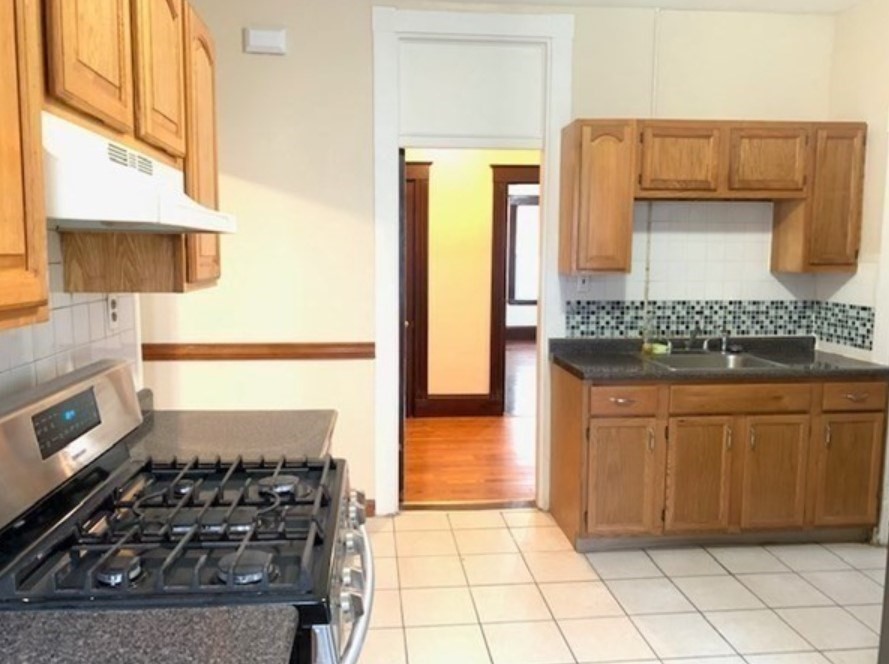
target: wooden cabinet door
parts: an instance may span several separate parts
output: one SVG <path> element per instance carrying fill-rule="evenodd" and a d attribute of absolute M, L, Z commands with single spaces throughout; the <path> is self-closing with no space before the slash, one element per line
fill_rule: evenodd
<path fill-rule="evenodd" d="M 815 453 L 819 456 L 815 465 L 815 496 L 814 523 L 818 526 L 871 526 L 877 523 L 879 485 L 882 472 L 882 444 L 884 432 L 884 415 L 880 413 L 863 413 L 859 414 L 832 414 L 823 416 L 823 430 L 812 437 Z"/>
<path fill-rule="evenodd" d="M 809 415 L 775 415 L 769 416 L 747 417 L 746 422 L 746 438 L 743 456 L 743 474 L 741 504 L 741 529 L 800 528 L 804 525 L 807 466 L 809 443 Z"/>
<path fill-rule="evenodd" d="M 130 0 L 47 0 L 45 4 L 48 94 L 118 130 L 127 133 L 132 132 L 134 127 L 133 75 Z"/>
<path fill-rule="evenodd" d="M 847 127 L 820 127 L 816 129 L 815 173 L 809 213 L 809 262 L 814 265 L 846 265 L 856 263 L 858 255 L 862 217 L 864 160 L 865 156 L 865 128 L 861 126 Z"/>
<path fill-rule="evenodd" d="M 215 81 L 216 61 L 214 41 L 210 32 L 192 7 L 186 5 L 185 23 L 186 144 L 185 175 L 186 193 L 200 203 L 215 210 L 218 206 L 218 168 L 216 122 L 216 92 Z M 215 282 L 221 274 L 220 253 L 220 239 L 218 234 L 193 234 L 186 237 L 186 250 L 187 279 L 190 284 L 203 284 Z"/>
<path fill-rule="evenodd" d="M 40 117 L 42 98 L 40 70 L 39 0 L 9 0 L 0 4 L 0 127 L 0 329 L 46 318 L 47 288 L 46 222 L 44 215 Z"/>
<path fill-rule="evenodd" d="M 593 419 L 590 424 L 587 523 L 588 533 L 595 535 L 624 535 L 660 533 L 662 529 L 661 514 L 663 501 L 664 453 L 663 424 L 652 418 L 628 418 L 624 419 Z"/>
<path fill-rule="evenodd" d="M 728 417 L 671 418 L 667 450 L 665 533 L 723 531 L 728 530 L 732 447 L 734 443 L 733 419 Z"/>
<path fill-rule="evenodd" d="M 632 122 L 622 123 L 593 123 L 584 125 L 581 130 L 579 174 L 579 197 L 576 224 L 576 268 L 581 271 L 630 271 L 633 217 L 633 194 L 632 177 L 634 158 L 634 148 Z"/>
<path fill-rule="evenodd" d="M 721 128 L 712 125 L 694 126 L 652 123 L 647 121 L 641 125 L 641 152 L 639 185 L 641 190 L 676 190 L 714 192 L 719 188 L 720 172 L 720 150 Z"/>
<path fill-rule="evenodd" d="M 729 188 L 735 191 L 761 191 L 768 192 L 791 191 L 803 192 L 807 185 L 809 166 L 809 127 L 802 126 L 781 128 L 755 127 L 734 127 L 730 129 Z"/>
<path fill-rule="evenodd" d="M 175 156 L 185 156 L 185 129 L 184 34 L 183 0 L 133 0 L 133 16 L 135 44 L 136 130 L 137 137 Z"/>

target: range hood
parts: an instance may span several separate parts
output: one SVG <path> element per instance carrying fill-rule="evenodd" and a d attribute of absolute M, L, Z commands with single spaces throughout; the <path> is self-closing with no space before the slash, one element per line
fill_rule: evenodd
<path fill-rule="evenodd" d="M 208 233 L 231 233 L 236 231 L 236 217 L 200 205 L 184 193 L 184 177 L 182 172 L 130 148 L 109 140 L 98 134 L 44 111 L 42 117 L 46 210 L 49 227 L 65 231 L 110 231 L 173 234 L 197 232 Z"/>

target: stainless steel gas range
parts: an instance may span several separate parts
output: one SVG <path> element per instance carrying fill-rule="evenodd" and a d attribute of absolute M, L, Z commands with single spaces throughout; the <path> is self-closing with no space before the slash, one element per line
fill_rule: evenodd
<path fill-rule="evenodd" d="M 367 632 L 373 595 L 373 561 L 365 528 L 364 496 L 349 489 L 347 462 L 336 458 L 133 459 L 127 443 L 140 434 L 142 417 L 128 365 L 109 361 L 96 363 L 0 406 L 0 603 L 0 610 L 162 608 L 255 604 L 288 604 L 300 614 L 290 661 L 300 664 L 355 664 Z"/>

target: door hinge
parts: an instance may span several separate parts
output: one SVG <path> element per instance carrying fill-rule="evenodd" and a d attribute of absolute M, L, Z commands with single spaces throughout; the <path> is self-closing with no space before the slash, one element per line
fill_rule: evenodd
<path fill-rule="evenodd" d="M 589 442 L 590 442 L 590 428 L 591 427 L 587 426 L 585 432 L 586 441 Z"/>
<path fill-rule="evenodd" d="M 663 508 L 661 514 L 661 522 L 663 523 L 665 522 L 666 510 L 667 509 Z"/>
<path fill-rule="evenodd" d="M 588 525 L 589 521 L 588 512 L 587 510 L 584 510 L 583 515 L 583 523 L 586 525 Z"/>
<path fill-rule="evenodd" d="M 665 426 L 665 432 L 664 437 L 665 435 L 665 441 L 669 442 L 669 426 Z"/>
<path fill-rule="evenodd" d="M 642 175 L 640 172 L 637 179 L 639 187 L 640 186 L 642 186 Z"/>
<path fill-rule="evenodd" d="M 639 136 L 639 140 L 640 144 L 643 143 L 644 143 L 644 132 L 640 132 Z"/>

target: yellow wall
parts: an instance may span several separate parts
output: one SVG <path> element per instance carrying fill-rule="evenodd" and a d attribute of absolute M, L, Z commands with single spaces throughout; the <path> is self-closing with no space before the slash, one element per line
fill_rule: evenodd
<path fill-rule="evenodd" d="M 492 225 L 493 189 L 491 164 L 539 165 L 540 153 L 532 150 L 455 150 L 410 149 L 405 153 L 408 161 L 431 162 L 429 202 L 429 264 L 428 389 L 430 394 L 487 394 L 489 387 Z"/>

